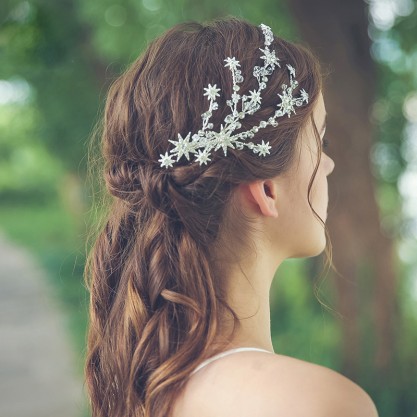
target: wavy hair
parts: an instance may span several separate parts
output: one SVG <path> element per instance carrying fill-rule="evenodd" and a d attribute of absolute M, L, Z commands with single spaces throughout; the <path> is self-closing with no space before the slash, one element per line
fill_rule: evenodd
<path fill-rule="evenodd" d="M 272 147 L 268 155 L 260 157 L 247 148 L 241 150 L 229 149 L 227 157 L 216 151 L 208 165 L 187 162 L 184 158 L 168 169 L 161 167 L 157 159 L 171 147 L 168 141 L 179 133 L 195 132 L 201 128 L 201 115 L 208 107 L 202 90 L 210 83 L 220 87 L 223 95 L 218 99 L 219 110 L 213 113 L 214 129 L 218 129 L 228 110 L 224 97 L 230 97 L 232 88 L 230 72 L 224 65 L 224 58 L 233 56 L 240 61 L 243 78 L 241 92 L 257 88 L 257 82 L 251 73 L 254 66 L 263 64 L 258 47 L 263 47 L 264 37 L 260 28 L 240 19 L 228 18 L 203 25 L 195 22 L 178 24 L 150 43 L 144 53 L 115 80 L 109 90 L 100 131 L 100 175 L 107 198 L 103 219 L 87 257 L 85 281 L 90 294 L 89 321 L 85 375 L 93 417 L 169 417 L 174 403 L 192 370 L 204 359 L 221 351 L 222 345 L 213 350 L 212 344 L 223 319 L 231 314 L 234 324 L 232 337 L 240 319 L 227 303 L 224 285 L 228 265 L 253 249 L 249 237 L 254 225 L 241 211 L 235 199 L 235 189 L 240 184 L 274 177 L 287 171 L 295 158 L 298 136 L 311 118 L 320 153 L 308 189 L 308 200 L 316 218 L 326 227 L 311 205 L 310 190 L 320 162 L 321 142 L 313 117 L 313 109 L 322 87 L 322 75 L 319 61 L 306 46 L 289 42 L 276 36 L 271 46 L 277 53 L 283 69 L 287 63 L 295 68 L 299 85 L 295 91 L 296 96 L 303 87 L 308 92 L 310 100 L 290 117 L 280 117 L 278 126 L 264 128 L 253 138 L 254 142 L 269 141 Z M 283 83 L 289 84 L 289 73 L 278 68 L 273 72 L 263 93 L 261 110 L 241 122 L 245 130 L 273 115 Z"/>

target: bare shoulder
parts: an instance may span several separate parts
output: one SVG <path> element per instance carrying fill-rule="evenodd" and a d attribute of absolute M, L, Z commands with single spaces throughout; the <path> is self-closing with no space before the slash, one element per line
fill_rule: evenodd
<path fill-rule="evenodd" d="M 301 416 L 322 417 L 378 417 L 376 406 L 368 394 L 360 386 L 341 374 L 329 368 L 294 358 L 282 355 L 271 355 L 270 362 L 273 371 L 265 373 L 263 382 L 267 388 L 265 416 L 271 416 L 287 415 L 291 410 L 291 415 L 295 417 Z"/>
<path fill-rule="evenodd" d="M 230 355 L 208 365 L 192 376 L 174 408 L 174 417 L 191 417 L 197 415 L 201 417 L 256 417 L 277 417 L 290 415 L 294 417 L 378 417 L 376 407 L 367 393 L 354 382 L 329 368 L 286 356 L 253 351 Z"/>

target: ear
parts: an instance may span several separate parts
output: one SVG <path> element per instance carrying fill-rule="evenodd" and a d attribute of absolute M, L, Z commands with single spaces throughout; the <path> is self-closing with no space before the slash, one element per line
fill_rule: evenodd
<path fill-rule="evenodd" d="M 247 193 L 249 197 L 259 208 L 263 215 L 273 217 L 278 217 L 278 213 L 276 205 L 277 194 L 276 191 L 276 186 L 272 180 L 268 179 L 269 180 L 260 180 L 256 181 L 246 184 L 247 189 Z"/>

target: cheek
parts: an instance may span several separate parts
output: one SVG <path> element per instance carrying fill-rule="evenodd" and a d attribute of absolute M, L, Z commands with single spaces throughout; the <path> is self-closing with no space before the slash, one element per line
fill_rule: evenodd
<path fill-rule="evenodd" d="M 311 199 L 314 209 L 319 212 L 323 216 L 327 206 L 328 194 L 328 186 L 327 177 L 329 166 L 329 160 L 322 160 L 319 167 L 313 182 L 311 193 Z"/>
<path fill-rule="evenodd" d="M 333 171 L 334 167 L 334 162 L 331 158 L 324 154 L 322 158 L 323 159 L 322 164 L 326 175 L 328 175 Z"/>
<path fill-rule="evenodd" d="M 316 198 L 316 194 L 320 194 L 323 186 L 323 177 L 325 177 L 325 159 L 322 157 L 318 168 L 313 180 L 313 175 L 316 168 L 318 158 L 316 153 L 307 147 L 300 159 L 297 171 L 292 176 L 292 180 L 288 192 L 294 216 L 300 213 L 305 213 L 306 210 L 311 210 L 308 203 L 308 198 L 310 181 L 312 181 L 310 193 L 310 200 L 313 205 Z"/>
<path fill-rule="evenodd" d="M 311 181 L 311 189 L 310 193 L 312 198 L 314 196 L 315 190 L 318 186 L 320 182 L 320 179 L 322 175 L 322 160 L 316 172 L 315 173 L 317 163 L 317 159 L 316 155 L 312 155 L 309 161 L 306 165 L 304 176 L 304 185 L 303 183 L 304 192 L 307 198 L 308 189 Z"/>

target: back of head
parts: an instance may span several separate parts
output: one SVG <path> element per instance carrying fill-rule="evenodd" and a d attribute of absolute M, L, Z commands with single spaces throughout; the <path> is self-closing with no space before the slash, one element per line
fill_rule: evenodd
<path fill-rule="evenodd" d="M 259 88 L 252 69 L 263 64 L 264 32 L 258 27 L 239 19 L 231 18 L 206 24 L 190 23 L 177 25 L 152 42 L 143 54 L 113 83 L 107 98 L 102 136 L 103 174 L 108 192 L 113 196 L 104 225 L 89 255 L 85 274 L 90 293 L 90 323 L 85 371 L 94 417 L 169 416 L 170 407 L 190 373 L 207 353 L 222 319 L 227 312 L 237 318 L 227 303 L 222 283 L 228 259 L 223 255 L 230 252 L 230 259 L 251 249 L 249 239 L 250 221 L 239 214 L 239 208 L 234 199 L 234 191 L 239 184 L 274 177 L 286 173 L 294 160 L 299 134 L 307 123 L 321 89 L 320 64 L 308 49 L 275 36 L 270 47 L 277 53 L 281 67 L 269 74 L 260 109 L 242 119 L 235 131 L 247 131 L 274 115 L 284 86 L 290 85 L 290 76 L 284 65 L 289 64 L 295 71 L 298 84 L 293 95 L 308 91 L 309 100 L 288 117 L 280 117 L 277 124 L 265 126 L 252 137 L 254 143 L 269 142 L 270 152 L 262 157 L 248 148 L 228 147 L 226 157 L 222 149 L 212 152 L 210 161 L 206 165 L 179 158 L 174 166 L 162 167 L 159 159 L 171 148 L 170 141 L 202 129 L 202 116 L 208 110 L 209 88 L 215 86 L 217 108 L 212 113 L 210 131 L 220 131 L 231 108 L 227 101 L 234 94 L 231 71 L 225 65 L 225 58 L 232 57 L 239 61 L 241 74 L 240 93 L 248 95 Z M 215 261 L 221 252 L 223 261 Z"/>

